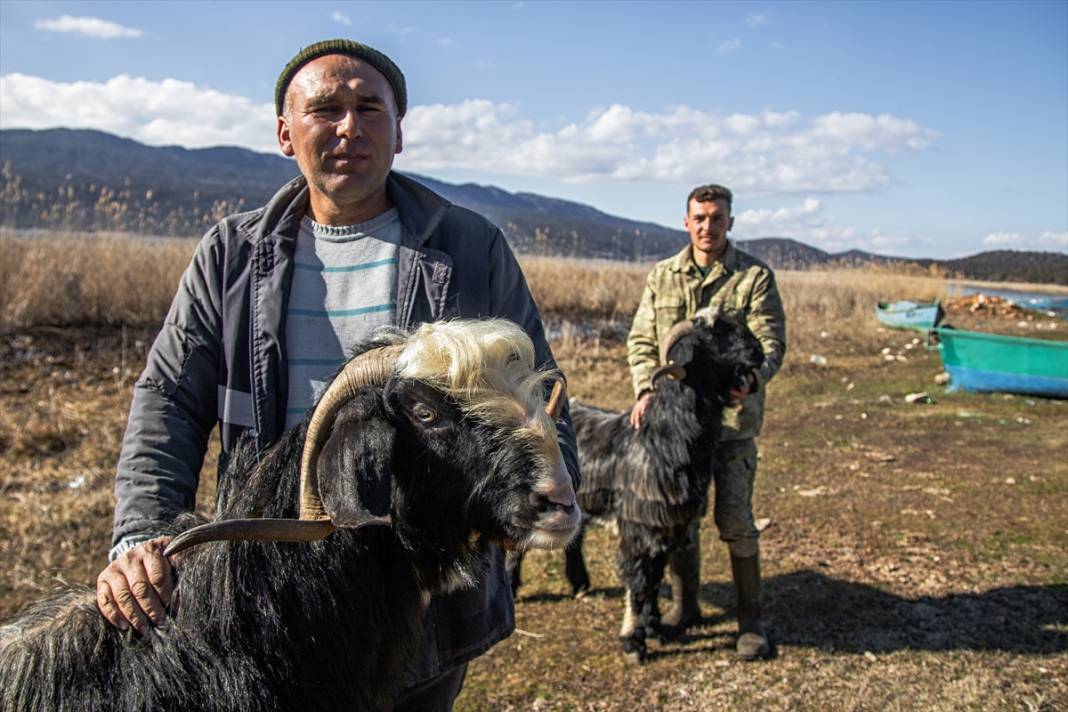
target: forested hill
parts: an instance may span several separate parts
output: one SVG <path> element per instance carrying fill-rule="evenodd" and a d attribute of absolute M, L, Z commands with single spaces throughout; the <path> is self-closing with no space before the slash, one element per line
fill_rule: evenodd
<path fill-rule="evenodd" d="M 176 147 L 151 147 L 100 131 L 60 129 L 37 131 L 13 129 L 0 131 L 0 165 L 4 166 L 0 196 L 0 224 L 22 228 L 44 227 L 135 230 L 170 235 L 199 235 L 223 215 L 263 205 L 281 185 L 298 174 L 295 161 L 230 146 L 193 150 Z M 612 216 L 582 204 L 528 193 L 511 193 L 492 186 L 458 185 L 418 175 L 411 175 L 452 202 L 476 210 L 500 226 L 515 249 L 545 254 L 646 260 L 668 255 L 687 239 L 683 231 Z"/>
<path fill-rule="evenodd" d="M 944 260 L 884 256 L 857 250 L 835 253 L 830 253 L 788 238 L 763 238 L 738 242 L 738 246 L 776 268 L 807 269 L 829 266 L 859 266 L 867 264 L 888 265 L 898 263 L 915 265 L 924 269 L 935 267 L 945 275 L 985 281 L 1009 281 L 1056 284 L 1068 287 L 1068 254 L 1052 252 L 1001 250 L 983 252 L 966 257 Z"/>
<path fill-rule="evenodd" d="M 282 184 L 298 174 L 294 161 L 235 147 L 196 149 L 152 147 L 100 131 L 63 129 L 35 130 L 12 129 L 0 131 L 0 225 L 17 228 L 126 230 L 164 235 L 197 235 L 226 214 L 262 206 Z M 425 176 L 411 175 L 447 199 L 481 213 L 501 227 L 512 246 L 525 253 L 647 261 L 672 255 L 689 239 L 684 231 L 610 215 L 585 204 L 529 193 L 512 193 L 494 186 L 449 183 Z M 911 262 L 927 267 L 935 264 L 950 273 L 974 279 L 1042 282 L 1068 284 L 1068 255 L 1057 253 L 997 251 L 946 261 L 879 256 L 856 250 L 833 254 L 784 236 L 740 241 L 738 245 L 774 267 L 803 269 L 840 264 Z"/>
<path fill-rule="evenodd" d="M 1020 281 L 1068 285 L 1068 256 L 1063 253 L 1006 250 L 984 252 L 964 258 L 944 261 L 940 263 L 950 272 L 959 273 L 970 278 L 992 281 Z"/>

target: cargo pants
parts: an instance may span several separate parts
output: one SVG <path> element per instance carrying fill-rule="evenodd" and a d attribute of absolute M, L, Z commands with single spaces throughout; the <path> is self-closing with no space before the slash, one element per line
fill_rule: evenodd
<path fill-rule="evenodd" d="M 714 519 L 721 540 L 725 542 L 734 556 L 742 558 L 750 557 L 758 553 L 758 535 L 752 511 L 752 496 L 757 464 L 757 449 L 753 438 L 741 440 L 725 441 L 720 446 L 714 464 Z"/>

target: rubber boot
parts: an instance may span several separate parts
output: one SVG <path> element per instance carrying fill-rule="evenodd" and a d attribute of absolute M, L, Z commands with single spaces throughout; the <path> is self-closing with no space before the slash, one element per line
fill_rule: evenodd
<path fill-rule="evenodd" d="M 671 608 L 659 619 L 664 635 L 668 637 L 675 637 L 683 633 L 686 627 L 699 622 L 701 617 L 698 599 L 700 580 L 700 550 L 699 543 L 695 542 L 692 547 L 677 550 L 670 555 L 668 562 L 672 601 Z"/>
<path fill-rule="evenodd" d="M 732 573 L 737 596 L 738 607 L 739 637 L 736 644 L 737 656 L 744 660 L 752 660 L 767 656 L 770 649 L 761 619 L 760 588 L 760 571 L 759 554 L 743 558 L 731 554 Z"/>

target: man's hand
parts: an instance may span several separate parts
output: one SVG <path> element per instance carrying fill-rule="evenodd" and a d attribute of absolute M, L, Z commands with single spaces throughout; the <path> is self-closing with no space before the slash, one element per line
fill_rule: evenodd
<path fill-rule="evenodd" d="M 755 378 L 754 374 L 750 372 L 746 376 L 745 380 L 742 386 L 732 389 L 727 393 L 732 403 L 737 403 L 742 401 L 751 391 L 751 387 L 755 382 Z"/>
<path fill-rule="evenodd" d="M 125 552 L 108 565 L 97 578 L 97 605 L 103 616 L 113 625 L 122 630 L 127 630 L 131 624 L 141 635 L 148 632 L 150 625 L 157 625 L 163 622 L 173 591 L 171 565 L 163 553 L 171 537 L 161 537 L 144 543 Z"/>
<path fill-rule="evenodd" d="M 645 411 L 651 400 L 653 395 L 651 391 L 647 391 L 640 397 L 631 410 L 629 418 L 630 424 L 635 430 L 639 428 Z"/>

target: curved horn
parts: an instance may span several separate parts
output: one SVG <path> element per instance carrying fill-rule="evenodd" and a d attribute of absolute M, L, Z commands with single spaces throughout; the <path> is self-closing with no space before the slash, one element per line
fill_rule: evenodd
<path fill-rule="evenodd" d="M 546 411 L 551 420 L 555 421 L 559 418 L 566 396 L 566 385 L 563 378 L 559 378 L 554 385 L 550 397 L 546 406 Z"/>
<path fill-rule="evenodd" d="M 168 557 L 202 543 L 220 540 L 261 540 L 291 542 L 306 542 L 320 540 L 328 536 L 335 528 L 329 520 L 321 521 L 306 521 L 287 519 L 235 519 L 209 523 L 192 528 L 176 536 L 165 549 L 164 555 Z"/>
<path fill-rule="evenodd" d="M 695 328 L 693 320 L 687 319 L 677 323 L 669 332 L 665 337 L 661 345 L 661 363 L 666 365 L 669 352 L 676 342 Z"/>
<path fill-rule="evenodd" d="M 673 364 L 669 364 L 660 367 L 654 371 L 651 377 L 651 383 L 654 389 L 657 382 L 661 377 L 670 377 L 676 380 L 684 380 L 686 373 L 685 368 L 681 366 Z"/>
<path fill-rule="evenodd" d="M 369 351 L 355 358 L 346 365 L 323 394 L 311 418 L 307 431 L 302 456 L 300 478 L 300 502 L 299 519 L 307 521 L 329 521 L 329 516 L 324 509 L 319 493 L 317 462 L 326 438 L 331 429 L 338 410 L 365 384 L 384 384 L 404 346 L 388 346 Z"/>
<path fill-rule="evenodd" d="M 368 351 L 349 362 L 333 381 L 316 406 L 307 430 L 302 457 L 300 480 L 300 519 L 238 519 L 217 521 L 192 528 L 175 537 L 165 549 L 164 556 L 170 556 L 202 543 L 221 540 L 258 540 L 302 543 L 324 539 L 335 530 L 335 526 L 324 509 L 319 494 L 316 465 L 326 436 L 329 432 L 338 411 L 359 388 L 370 383 L 384 383 L 404 346 L 389 346 Z M 346 522 L 346 528 L 358 528 L 374 525 L 388 525 L 392 522 L 388 517 L 369 517 L 356 522 Z"/>

